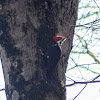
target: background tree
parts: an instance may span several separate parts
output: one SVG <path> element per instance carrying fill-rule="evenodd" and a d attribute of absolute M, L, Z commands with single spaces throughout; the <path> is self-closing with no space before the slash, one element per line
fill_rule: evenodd
<path fill-rule="evenodd" d="M 100 97 L 98 95 L 96 95 L 95 97 L 95 93 L 98 94 L 100 94 L 99 87 L 100 89 L 99 83 L 100 85 L 100 37 L 100 1 L 98 0 L 89 0 L 84 2 L 84 0 L 80 0 L 78 12 L 78 17 L 75 34 L 74 36 L 74 40 L 73 47 L 72 51 L 70 55 L 69 62 L 66 75 L 67 81 L 67 86 L 66 84 L 69 94 L 69 98 L 67 99 L 74 100 L 72 99 L 80 100 L 89 99 L 94 100 L 94 99 L 98 100 L 99 100 Z M 84 97 L 81 97 L 82 93 L 79 97 L 78 95 L 82 92 L 85 87 L 86 87 L 86 91 L 88 88 L 88 93 L 84 91 L 83 96 L 84 94 Z M 75 90 L 77 89 L 77 92 L 72 95 L 73 94 L 69 92 Z M 90 95 L 89 97 L 89 86 L 91 86 Z M 85 93 L 87 95 L 85 98 Z M 97 86 L 96 84 L 97 82 L 98 84 Z M 97 96 L 99 97 L 98 99 L 97 98 Z M 71 86 L 70 87 L 70 88 L 67 87 Z M 94 86 L 95 88 L 95 89 L 93 88 Z M 95 84 L 93 84 L 94 82 Z M 99 92 L 95 92 L 97 91 Z M 92 91 L 94 92 L 91 92 Z"/>
<path fill-rule="evenodd" d="M 52 38 L 58 33 L 68 38 L 68 39 L 63 47 L 62 55 L 58 65 L 57 64 L 57 69 L 56 73 L 58 74 L 58 80 L 61 82 L 65 82 L 65 73 L 70 51 L 71 51 L 75 25 L 77 17 L 78 0 L 60 0 L 62 1 L 56 0 L 7 0 L 3 0 L 1 1 L 0 2 L 1 6 L 0 17 L 0 52 L 2 60 L 3 67 L 5 79 L 7 98 L 9 100 L 41 100 L 65 100 L 65 92 L 61 85 L 58 85 L 61 83 L 55 82 L 49 82 L 45 77 L 44 78 L 45 74 L 44 68 L 45 70 L 46 66 L 44 66 L 44 62 L 43 58 L 41 54 L 41 49 L 45 52 L 47 48 L 52 42 Z M 74 26 L 70 26 L 70 25 L 74 25 Z"/>

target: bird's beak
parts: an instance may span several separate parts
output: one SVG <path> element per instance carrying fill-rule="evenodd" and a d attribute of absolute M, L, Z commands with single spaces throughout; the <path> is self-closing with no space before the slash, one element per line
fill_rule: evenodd
<path fill-rule="evenodd" d="M 64 43 L 67 38 L 65 38 L 65 37 L 61 39 L 60 44 L 61 45 Z"/>

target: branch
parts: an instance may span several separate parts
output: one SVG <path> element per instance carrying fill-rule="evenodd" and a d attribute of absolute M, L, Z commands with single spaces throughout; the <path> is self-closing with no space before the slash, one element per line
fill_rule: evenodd
<path fill-rule="evenodd" d="M 4 89 L 0 89 L 0 91 L 6 90 Z"/>
<path fill-rule="evenodd" d="M 76 27 L 78 27 L 86 25 L 92 24 L 96 23 L 100 21 L 100 19 L 96 19 L 98 20 L 95 20 L 91 22 L 84 24 L 80 25 L 76 25 Z"/>
<path fill-rule="evenodd" d="M 85 84 L 85 86 L 83 88 L 73 99 L 74 100 L 78 97 L 81 92 L 86 88 L 87 84 Z"/>
<path fill-rule="evenodd" d="M 75 68 L 79 67 L 85 69 L 86 69 L 91 72 L 95 74 L 99 74 L 100 76 L 100 72 L 96 72 L 84 66 L 83 65 L 85 65 L 85 64 L 81 65 L 76 65 L 76 66 L 66 70 L 69 71 Z M 89 64 L 86 64 L 86 66 L 87 65 Z"/>
<path fill-rule="evenodd" d="M 65 85 L 66 86 L 71 86 L 77 84 L 82 84 L 95 83 L 99 83 L 100 81 L 99 79 L 98 81 L 94 81 L 82 82 L 75 82 L 71 84 Z"/>
<path fill-rule="evenodd" d="M 96 19 L 98 20 L 95 20 L 91 22 L 85 24 L 77 25 L 68 25 L 66 26 L 77 27 L 81 27 L 90 28 L 92 27 L 88 27 L 85 25 L 89 25 L 91 24 L 94 25 L 92 24 L 96 25 L 94 24 L 98 25 L 97 24 L 100 20 L 100 19 Z"/>
<path fill-rule="evenodd" d="M 88 48 L 86 43 L 86 46 L 84 46 L 87 51 L 88 54 L 99 64 L 100 64 L 100 60 L 98 59 L 97 58 Z"/>
<path fill-rule="evenodd" d="M 83 88 L 73 99 L 74 100 L 81 94 L 79 93 L 83 93 L 81 92 L 86 88 L 87 84 L 85 84 L 85 86 Z M 93 79 L 93 80 L 97 79 L 100 75 L 99 75 L 97 76 Z"/>
<path fill-rule="evenodd" d="M 96 76 L 95 79 L 94 77 L 92 81 L 95 81 L 98 77 L 99 79 L 100 75 Z"/>
<path fill-rule="evenodd" d="M 87 48 L 87 53 L 97 62 L 100 64 L 100 62 L 92 52 L 88 49 Z"/>
<path fill-rule="evenodd" d="M 99 10 L 100 10 L 100 9 L 96 1 L 94 0 L 93 0 L 97 6 Z"/>
<path fill-rule="evenodd" d="M 95 80 L 100 77 L 100 75 L 96 76 L 96 77 L 91 80 L 93 81 L 83 82 L 75 82 L 74 80 L 74 83 L 66 85 L 64 86 L 71 86 L 77 84 L 85 84 L 92 83 L 96 83 L 100 82 L 100 80 L 96 81 Z"/>
<path fill-rule="evenodd" d="M 82 46 L 87 50 L 87 54 L 88 54 L 99 64 L 100 64 L 100 60 L 98 59 L 97 58 L 88 48 L 88 46 L 86 42 L 86 40 L 84 40 L 83 37 L 82 37 L 77 34 L 76 35 L 80 40 L 83 39 L 84 43 L 85 41 L 85 45 Z"/>

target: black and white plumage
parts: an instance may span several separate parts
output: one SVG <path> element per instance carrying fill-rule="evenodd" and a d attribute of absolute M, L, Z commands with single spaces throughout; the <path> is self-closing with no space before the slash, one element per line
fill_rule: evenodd
<path fill-rule="evenodd" d="M 46 75 L 48 80 L 49 78 L 50 80 L 54 79 L 55 76 L 54 75 L 55 72 L 54 72 L 57 64 L 60 58 L 61 54 L 61 47 L 62 43 L 66 40 L 66 38 L 59 35 L 58 35 L 53 38 L 55 42 L 54 44 L 48 47 L 46 55 L 46 61 L 47 75 Z"/>

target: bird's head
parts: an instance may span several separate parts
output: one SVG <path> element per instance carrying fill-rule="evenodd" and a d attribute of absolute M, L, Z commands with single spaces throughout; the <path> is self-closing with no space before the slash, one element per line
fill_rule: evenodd
<path fill-rule="evenodd" d="M 67 38 L 63 37 L 64 36 L 56 35 L 58 36 L 54 36 L 53 39 L 55 42 L 60 44 L 61 46 L 63 43 Z"/>

